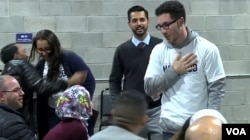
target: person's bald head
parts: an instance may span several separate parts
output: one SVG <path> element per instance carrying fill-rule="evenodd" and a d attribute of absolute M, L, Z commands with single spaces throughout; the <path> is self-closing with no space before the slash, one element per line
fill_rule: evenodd
<path fill-rule="evenodd" d="M 195 121 L 192 125 L 190 125 L 186 132 L 185 136 L 185 140 L 221 140 L 222 138 L 222 121 L 219 119 L 215 117 L 211 116 L 204 116 Z"/>

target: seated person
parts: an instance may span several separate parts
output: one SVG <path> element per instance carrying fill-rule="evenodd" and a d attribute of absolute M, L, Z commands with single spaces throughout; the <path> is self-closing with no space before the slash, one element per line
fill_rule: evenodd
<path fill-rule="evenodd" d="M 22 115 L 18 112 L 15 110 L 22 108 L 23 104 L 23 99 L 24 93 L 18 82 L 14 77 L 7 75 L 1 75 L 0 78 L 0 130 L 0 139 L 3 140 L 5 139 L 10 140 L 35 140 L 35 135 L 29 127 Z"/>
<path fill-rule="evenodd" d="M 207 140 L 221 140 L 222 136 L 222 124 L 227 122 L 226 120 L 221 113 L 216 110 L 210 109 L 203 109 L 197 112 L 186 121 L 181 131 L 172 137 L 171 140 L 200 140 L 198 139 Z"/>
<path fill-rule="evenodd" d="M 88 140 L 88 136 L 87 127 L 88 126 L 87 121 L 91 115 L 92 113 L 92 105 L 90 95 L 88 91 L 83 87 L 79 85 L 75 85 L 77 86 L 73 86 L 62 93 L 57 100 L 56 111 L 57 116 L 62 119 L 62 121 L 49 131 L 47 135 L 45 136 L 43 140 L 71 140 L 69 139 L 76 140 Z"/>
<path fill-rule="evenodd" d="M 147 117 L 146 113 L 147 107 L 147 103 L 144 95 L 138 91 L 134 90 L 126 90 L 128 91 L 123 91 L 118 97 L 115 102 L 114 107 L 111 112 L 113 119 L 113 125 L 109 126 L 106 128 L 90 137 L 90 140 L 129 140 L 144 140 L 144 138 L 138 136 L 138 134 L 145 126 L 147 122 Z"/>

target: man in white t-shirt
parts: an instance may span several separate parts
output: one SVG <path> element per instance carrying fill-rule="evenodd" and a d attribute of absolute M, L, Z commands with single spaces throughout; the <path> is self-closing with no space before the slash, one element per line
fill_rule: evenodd
<path fill-rule="evenodd" d="M 219 110 L 225 91 L 225 74 L 220 54 L 218 48 L 212 43 L 200 36 L 185 25 L 186 19 L 185 8 L 179 1 L 166 1 L 158 7 L 155 11 L 157 18 L 157 23 L 156 28 L 161 31 L 164 37 L 164 41 L 156 46 L 151 53 L 150 59 L 144 79 L 144 84 L 147 95 L 154 97 L 162 93 L 162 105 L 161 110 L 160 123 L 163 133 L 163 139 L 167 140 L 180 130 L 186 119 L 199 110 L 209 108 Z"/>

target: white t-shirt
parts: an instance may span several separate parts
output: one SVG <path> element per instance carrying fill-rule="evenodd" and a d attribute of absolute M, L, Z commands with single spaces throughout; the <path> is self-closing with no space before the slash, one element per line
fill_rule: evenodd
<path fill-rule="evenodd" d="M 56 102 L 62 92 L 57 92 L 59 93 L 56 93 L 52 95 L 49 96 L 48 100 L 48 104 L 51 108 L 55 108 L 56 106 Z M 63 67 L 64 66 L 60 65 L 60 71 L 58 79 L 62 79 L 66 81 L 67 79 L 68 81 L 68 78 L 64 71 Z M 46 79 L 47 79 L 48 69 L 48 64 L 49 63 L 45 62 L 43 73 L 43 78 Z"/>
<path fill-rule="evenodd" d="M 170 67 L 173 63 L 179 51 L 183 57 L 190 53 L 196 53 L 198 62 L 194 65 L 197 67 L 193 70 L 182 75 L 178 81 L 167 90 L 163 91 L 161 113 L 161 118 L 165 118 L 172 121 L 180 126 L 182 126 L 186 120 L 186 119 L 199 110 L 203 109 L 208 107 L 208 99 L 207 82 L 210 83 L 225 77 L 225 74 L 221 58 L 219 52 L 218 48 L 213 44 L 205 39 L 199 36 L 197 36 L 188 44 L 185 47 L 178 49 L 167 43 L 165 41 L 157 45 L 153 50 L 151 54 L 150 59 L 145 76 L 145 78 L 155 77 L 157 75 L 164 75 L 165 70 Z"/>

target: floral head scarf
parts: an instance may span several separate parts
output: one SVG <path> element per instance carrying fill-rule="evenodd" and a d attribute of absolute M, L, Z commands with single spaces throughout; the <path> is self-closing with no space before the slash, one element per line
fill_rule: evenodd
<path fill-rule="evenodd" d="M 82 86 L 78 85 L 74 85 L 76 86 L 73 86 L 64 91 L 59 97 L 57 101 L 56 109 L 56 113 L 59 118 L 63 119 L 68 118 L 72 118 L 80 120 L 87 126 L 87 118 L 88 120 L 90 116 L 92 111 L 91 102 L 90 96 L 88 91 Z"/>

